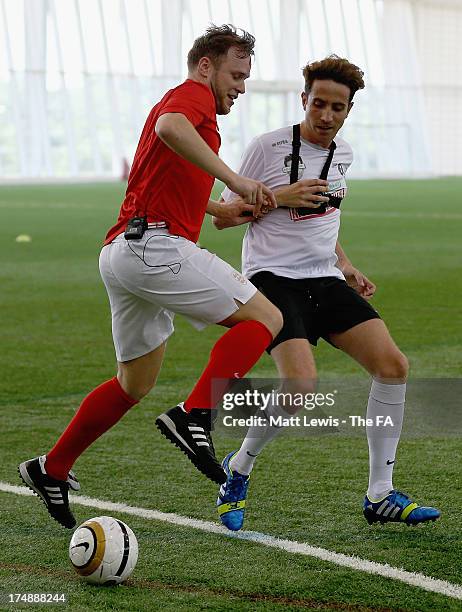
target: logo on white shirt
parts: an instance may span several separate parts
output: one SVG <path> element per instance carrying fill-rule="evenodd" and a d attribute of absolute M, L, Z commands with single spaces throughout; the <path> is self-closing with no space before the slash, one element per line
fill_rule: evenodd
<path fill-rule="evenodd" d="M 284 161 L 284 165 L 281 171 L 285 174 L 290 174 L 292 166 L 292 154 L 285 156 Z M 302 178 L 305 168 L 306 170 L 306 165 L 301 157 L 299 157 L 298 162 L 298 181 Z"/>

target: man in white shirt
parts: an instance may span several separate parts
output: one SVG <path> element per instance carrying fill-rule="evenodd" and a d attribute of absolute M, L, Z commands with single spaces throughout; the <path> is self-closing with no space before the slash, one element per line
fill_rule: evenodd
<path fill-rule="evenodd" d="M 284 327 L 267 350 L 275 361 L 281 379 L 294 381 L 294 389 L 307 393 L 314 390 L 316 369 L 311 347 L 321 338 L 350 355 L 373 377 L 366 416 L 375 423 L 378 415 L 393 421 L 392 432 L 376 426 L 367 428 L 369 451 L 369 485 L 362 509 L 367 522 L 400 522 L 415 524 L 437 519 L 441 514 L 437 509 L 418 505 L 392 486 L 392 475 L 403 419 L 408 362 L 393 340 L 384 322 L 367 301 L 375 293 L 375 285 L 350 262 L 339 244 L 340 205 L 347 192 L 345 174 L 353 159 L 351 147 L 337 135 L 352 107 L 355 92 L 364 87 L 363 72 L 347 60 L 334 56 L 304 66 L 305 90 L 300 94 L 305 115 L 300 125 L 285 127 L 258 137 L 252 141 L 244 154 L 239 174 L 261 181 L 275 193 L 279 207 L 260 219 L 241 217 L 225 221 L 214 219 L 215 227 L 222 229 L 250 221 L 243 243 L 243 272 L 284 314 Z M 250 428 L 239 450 L 228 454 L 222 463 L 228 479 L 220 488 L 217 504 L 220 519 L 229 529 L 238 530 L 243 524 L 249 476 L 256 458 L 263 448 L 282 429 L 273 423 L 294 413 L 296 408 L 272 404 L 266 410 L 264 423 Z M 228 188 L 221 195 L 226 202 L 234 197 Z"/>

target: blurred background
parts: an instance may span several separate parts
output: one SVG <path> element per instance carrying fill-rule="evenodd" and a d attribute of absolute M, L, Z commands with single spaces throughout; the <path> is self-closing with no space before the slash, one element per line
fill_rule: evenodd
<path fill-rule="evenodd" d="M 69 534 L 57 530 L 34 499 L 17 495 L 17 464 L 50 449 L 90 389 L 113 377 L 116 370 L 108 298 L 97 268 L 103 238 L 115 221 L 124 195 L 127 174 L 146 115 L 167 89 L 186 78 L 186 53 L 210 23 L 232 23 L 256 34 L 256 55 L 247 92 L 221 122 L 222 157 L 236 169 L 245 145 L 257 134 L 301 120 L 302 65 L 334 53 L 348 58 L 365 70 L 366 89 L 358 94 L 342 135 L 352 144 L 356 160 L 348 172 L 348 196 L 342 206 L 341 243 L 352 262 L 378 286 L 373 302 L 412 365 L 405 424 L 395 475 L 400 488 L 441 509 L 444 519 L 427 529 L 370 528 L 360 514 L 368 467 L 366 439 L 338 434 L 279 437 L 255 468 L 246 528 L 402 569 L 452 583 L 449 592 L 458 597 L 462 583 L 461 543 L 461 444 L 462 322 L 461 297 L 462 175 L 462 0 L 0 0 L 0 391 L 0 517 L 5 544 L 0 551 L 0 593 L 67 593 L 70 611 L 191 612 L 235 610 L 253 612 L 301 610 L 462 610 L 459 600 L 367 573 L 253 544 L 130 515 L 128 520 L 140 543 L 140 558 L 132 583 L 116 589 L 93 589 L 79 583 L 68 563 Z M 192 472 L 184 457 L 154 433 L 154 418 L 189 394 L 223 328 L 212 326 L 198 334 L 178 315 L 158 384 L 145 400 L 79 459 L 76 468 L 85 496 L 216 522 L 216 490 Z M 358 364 L 323 341 L 315 350 L 320 381 L 341 391 L 351 415 L 364 415 L 369 378 Z M 199 243 L 239 269 L 243 225 L 219 233 L 207 215 Z M 213 432 L 219 458 L 240 444 L 242 432 Z M 250 376 L 272 381 L 277 375 L 273 360 L 264 354 Z M 102 511 L 75 505 L 78 522 Z M 219 181 L 212 194 L 220 196 Z"/>
<path fill-rule="evenodd" d="M 114 179 L 125 175 L 131 163 L 144 120 L 161 95 L 186 77 L 186 55 L 194 40 L 211 23 L 232 23 L 256 35 L 256 56 L 247 94 L 220 125 L 223 140 L 222 157 L 235 168 L 245 145 L 257 134 L 301 119 L 302 65 L 332 53 L 346 57 L 364 69 L 367 89 L 357 95 L 353 112 L 341 134 L 352 143 L 356 158 L 349 174 L 353 177 L 428 177 L 462 174 L 462 122 L 459 109 L 462 98 L 462 0 L 0 0 L 0 182 Z"/>

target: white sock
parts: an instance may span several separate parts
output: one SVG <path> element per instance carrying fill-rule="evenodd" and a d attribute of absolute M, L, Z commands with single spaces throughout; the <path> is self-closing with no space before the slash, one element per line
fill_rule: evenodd
<path fill-rule="evenodd" d="M 281 417 L 284 419 L 292 416 L 283 409 L 276 403 L 270 405 L 263 411 L 259 411 L 256 416 L 264 417 L 266 422 L 262 425 L 250 426 L 240 448 L 230 461 L 230 469 L 241 474 L 248 475 L 252 471 L 256 458 L 266 445 L 273 439 L 283 430 L 283 426 L 271 425 L 269 421 L 270 416 L 274 419 Z"/>
<path fill-rule="evenodd" d="M 406 384 L 386 384 L 373 380 L 367 407 L 366 418 L 373 420 L 375 426 L 366 428 L 369 450 L 369 484 L 367 494 L 371 501 L 378 501 L 393 489 L 392 477 L 396 452 L 401 433 L 403 420 Z M 382 419 L 381 424 L 377 424 L 377 417 L 386 418 L 391 417 L 393 425 L 387 425 Z"/>

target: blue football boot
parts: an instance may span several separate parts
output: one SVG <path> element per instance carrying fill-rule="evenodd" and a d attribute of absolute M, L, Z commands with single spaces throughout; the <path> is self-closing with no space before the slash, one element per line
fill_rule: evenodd
<path fill-rule="evenodd" d="M 243 525 L 247 492 L 250 476 L 231 471 L 229 464 L 231 459 L 237 451 L 233 451 L 226 456 L 222 462 L 222 466 L 227 477 L 226 481 L 220 488 L 216 504 L 220 520 L 227 528 L 233 531 L 237 531 L 241 529 Z"/>
<path fill-rule="evenodd" d="M 364 501 L 363 512 L 365 517 L 369 524 L 379 522 L 382 524 L 389 522 L 402 522 L 408 525 L 416 525 L 423 522 L 434 521 L 439 518 L 441 514 L 437 508 L 421 506 L 411 500 L 408 495 L 396 490 L 392 490 L 391 492 L 379 501 L 371 501 L 366 494 Z"/>

